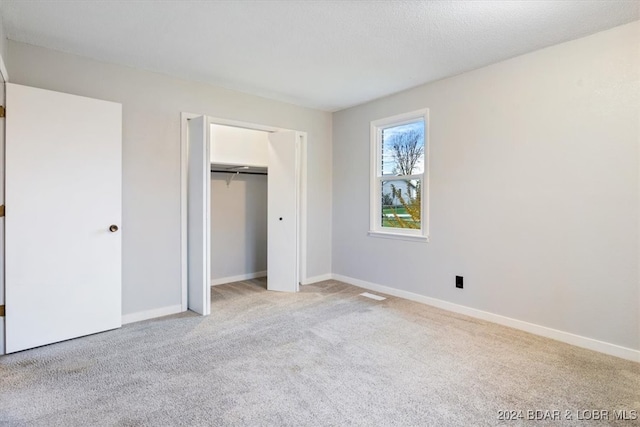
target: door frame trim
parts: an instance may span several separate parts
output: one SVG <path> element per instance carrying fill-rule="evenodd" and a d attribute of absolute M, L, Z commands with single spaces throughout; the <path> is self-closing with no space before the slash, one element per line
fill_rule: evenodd
<path fill-rule="evenodd" d="M 187 218 L 188 148 L 188 120 L 200 116 L 206 116 L 208 125 L 215 124 L 239 127 L 249 129 L 269 132 L 288 131 L 296 131 L 302 135 L 302 140 L 300 144 L 300 195 L 298 216 L 299 220 L 298 241 L 299 263 L 298 284 L 306 283 L 307 275 L 307 176 L 307 133 L 303 131 L 229 119 L 214 117 L 203 114 L 181 112 L 180 169 L 180 216 L 181 226 L 180 241 L 181 263 L 181 301 L 182 311 L 186 311 L 188 306 L 187 259 Z"/>

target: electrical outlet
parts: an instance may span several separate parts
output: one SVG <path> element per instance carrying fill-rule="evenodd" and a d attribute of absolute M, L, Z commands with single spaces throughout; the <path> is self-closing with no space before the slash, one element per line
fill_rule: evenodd
<path fill-rule="evenodd" d="M 463 276 L 456 276 L 455 284 L 456 288 L 458 288 L 462 289 L 463 287 Z"/>

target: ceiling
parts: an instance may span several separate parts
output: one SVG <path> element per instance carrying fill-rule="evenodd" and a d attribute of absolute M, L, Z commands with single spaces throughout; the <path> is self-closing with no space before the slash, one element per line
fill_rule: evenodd
<path fill-rule="evenodd" d="M 336 111 L 428 82 L 454 75 L 548 46 L 580 37 L 640 19 L 640 1 L 597 0 L 531 1 L 351 1 L 309 0 L 235 1 L 148 0 L 36 1 L 2 0 L 0 4 L 6 35 L 10 39 L 109 62 L 139 68 L 318 109 Z"/>

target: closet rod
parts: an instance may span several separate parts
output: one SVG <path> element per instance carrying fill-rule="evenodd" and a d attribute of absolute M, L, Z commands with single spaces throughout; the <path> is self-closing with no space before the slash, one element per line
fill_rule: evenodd
<path fill-rule="evenodd" d="M 211 169 L 212 174 L 213 173 L 225 173 L 238 174 L 259 175 L 268 175 L 268 173 L 266 172 L 256 172 L 246 171 L 226 170 L 221 170 Z"/>

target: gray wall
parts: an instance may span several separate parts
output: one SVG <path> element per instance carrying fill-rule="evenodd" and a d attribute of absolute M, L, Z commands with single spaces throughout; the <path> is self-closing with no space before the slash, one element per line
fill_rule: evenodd
<path fill-rule="evenodd" d="M 213 280 L 267 271 L 267 176 L 237 174 L 227 186 L 228 173 L 211 173 L 211 279 Z"/>
<path fill-rule="evenodd" d="M 578 40 L 572 41 L 335 113 L 333 117 L 333 273 L 439 299 L 634 349 L 640 349 L 639 243 L 640 23 L 636 22 Z M 431 243 L 418 243 L 369 237 L 369 121 L 425 107 L 430 108 L 430 143 Z M 454 285 L 454 275 L 464 275 L 466 288 L 458 290 Z"/>
<path fill-rule="evenodd" d="M 180 112 L 203 113 L 211 116 L 308 132 L 308 249 L 308 276 L 327 274 L 331 272 L 331 230 L 330 225 L 331 207 L 331 117 L 329 113 L 299 107 L 194 82 L 185 81 L 158 74 L 96 61 L 30 45 L 8 41 L 8 69 L 14 83 L 123 103 L 123 315 L 181 304 L 180 209 Z"/>

